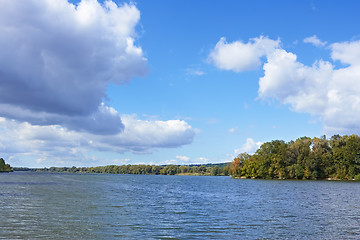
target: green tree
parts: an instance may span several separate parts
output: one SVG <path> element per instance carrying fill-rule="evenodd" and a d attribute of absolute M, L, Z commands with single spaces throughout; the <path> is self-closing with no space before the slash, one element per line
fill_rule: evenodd
<path fill-rule="evenodd" d="M 198 172 L 202 175 L 205 175 L 207 169 L 206 168 L 204 165 L 202 165 L 198 168 Z"/>
<path fill-rule="evenodd" d="M 321 179 L 325 178 L 348 179 L 358 179 L 360 175 L 360 137 L 356 135 L 345 136 L 335 135 L 328 141 L 325 135 L 319 138 L 313 138 L 303 137 L 291 142 L 287 143 L 281 140 L 276 140 L 262 144 L 260 148 L 252 155 L 241 154 L 234 159 L 229 168 L 231 176 L 242 176 L 250 178 L 275 178 L 284 179 L 288 178 L 295 179 Z"/>
<path fill-rule="evenodd" d="M 9 164 L 6 164 L 3 158 L 0 158 L 0 172 L 11 172 L 12 170 Z"/>
<path fill-rule="evenodd" d="M 211 171 L 211 175 L 213 176 L 217 176 L 221 175 L 221 171 L 222 172 L 220 168 L 218 166 L 214 166 Z"/>
<path fill-rule="evenodd" d="M 179 167 L 176 165 L 166 165 L 160 172 L 160 174 L 165 175 L 174 175 L 178 173 L 180 173 Z"/>
<path fill-rule="evenodd" d="M 233 177 L 240 177 L 242 174 L 242 169 L 244 165 L 245 162 L 249 160 L 251 156 L 249 154 L 245 153 L 241 153 L 236 157 L 230 165 L 230 172 Z"/>

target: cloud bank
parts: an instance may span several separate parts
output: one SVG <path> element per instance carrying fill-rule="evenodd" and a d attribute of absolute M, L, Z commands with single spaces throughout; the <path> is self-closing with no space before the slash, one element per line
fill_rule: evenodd
<path fill-rule="evenodd" d="M 154 148 L 167 147 L 176 147 L 191 143 L 195 132 L 188 123 L 179 120 L 159 121 L 149 121 L 141 120 L 132 115 L 121 115 L 112 107 L 105 104 L 107 87 L 111 84 L 120 85 L 126 83 L 136 76 L 143 76 L 148 72 L 147 63 L 141 47 L 135 44 L 136 36 L 135 28 L 140 18 L 140 12 L 133 3 L 118 5 L 110 0 L 101 4 L 96 0 L 81 0 L 76 6 L 65 0 L 14 0 L 0 2 L 0 148 L 5 157 L 21 159 L 34 155 L 39 163 L 55 159 L 59 163 L 68 159 L 70 163 L 74 159 L 90 161 L 88 151 L 109 151 L 119 153 L 130 151 L 136 153 L 150 153 Z"/>
<path fill-rule="evenodd" d="M 45 125 L 61 124 L 70 129 L 86 131 L 99 134 L 117 133 L 123 129 L 123 125 L 119 116 L 112 109 L 102 103 L 106 95 L 105 90 L 110 83 L 121 84 L 127 82 L 135 76 L 143 76 L 147 71 L 146 60 L 143 56 L 142 49 L 134 45 L 135 27 L 140 18 L 140 11 L 133 5 L 129 4 L 117 5 L 113 2 L 107 1 L 102 5 L 95 0 L 82 0 L 76 7 L 65 0 L 52 1 L 48 0 L 26 0 L 0 1 L 0 112 L 1 116 L 22 121 L 27 121 L 32 124 Z"/>
<path fill-rule="evenodd" d="M 251 44 L 252 48 L 259 48 L 251 52 L 263 52 L 266 57 L 266 61 L 263 66 L 264 76 L 259 79 L 259 87 L 258 94 L 261 99 L 277 99 L 280 103 L 289 105 L 291 110 L 301 113 L 309 113 L 322 121 L 325 134 L 331 134 L 338 133 L 343 134 L 360 133 L 360 41 L 353 41 L 349 42 L 340 42 L 329 45 L 330 53 L 333 62 L 318 60 L 311 66 L 305 65 L 297 60 L 296 54 L 287 51 L 274 44 L 264 53 L 264 47 Z M 223 69 L 232 70 L 236 72 L 247 70 L 244 66 L 255 66 L 259 63 L 253 59 L 260 60 L 246 51 L 242 52 L 238 47 L 239 51 L 221 55 L 221 62 L 226 63 L 235 58 L 234 54 L 241 55 L 242 62 L 233 62 L 233 66 L 226 68 L 221 65 L 214 63 L 218 68 Z M 220 47 L 218 42 L 210 56 Z M 335 62 L 339 61 L 342 65 L 341 67 L 336 67 Z M 235 46 L 240 43 L 236 42 L 228 45 Z M 220 40 L 220 46 L 224 45 L 223 40 Z"/>
<path fill-rule="evenodd" d="M 153 148 L 167 147 L 165 148 L 176 147 L 191 143 L 195 134 L 195 132 L 190 125 L 183 121 L 177 120 L 162 121 L 156 120 L 148 121 L 139 119 L 134 115 L 122 115 L 123 121 L 126 127 L 123 133 L 112 135 L 101 135 L 84 132 L 80 132 L 72 131 L 58 125 L 44 126 L 35 126 L 25 122 L 20 122 L 4 118 L 0 118 L 0 149 L 5 158 L 15 157 L 17 159 L 23 159 L 29 155 L 34 156 L 39 162 L 46 161 L 52 161 L 52 164 L 56 164 L 60 165 L 67 161 L 72 162 L 75 158 L 80 162 L 83 160 L 91 161 L 90 157 L 87 155 L 89 151 L 95 151 L 123 153 L 129 151 L 138 154 L 151 153 Z"/>

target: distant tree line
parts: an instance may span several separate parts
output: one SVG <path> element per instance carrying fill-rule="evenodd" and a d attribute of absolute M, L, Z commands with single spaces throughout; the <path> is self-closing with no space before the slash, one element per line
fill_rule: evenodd
<path fill-rule="evenodd" d="M 9 164 L 6 164 L 3 158 L 0 158 L 0 172 L 11 172 L 12 170 Z"/>
<path fill-rule="evenodd" d="M 318 138 L 314 138 L 302 137 L 287 143 L 281 140 L 276 140 L 262 144 L 255 154 L 251 155 L 244 153 L 239 154 L 233 161 L 230 166 L 230 174 L 234 177 L 269 179 L 328 179 L 326 178 L 337 179 L 360 180 L 360 137 L 356 135 L 344 136 L 334 135 L 328 141 L 325 136 Z"/>
<path fill-rule="evenodd" d="M 81 173 L 97 173 L 120 174 L 135 174 L 158 175 L 189 175 L 212 176 L 228 176 L 230 167 L 228 162 L 221 164 L 194 165 L 187 166 L 181 165 L 166 165 L 162 166 L 156 165 L 113 165 L 94 167 L 61 167 L 39 168 L 14 168 L 15 171 L 26 171 L 49 172 L 58 172 Z"/>

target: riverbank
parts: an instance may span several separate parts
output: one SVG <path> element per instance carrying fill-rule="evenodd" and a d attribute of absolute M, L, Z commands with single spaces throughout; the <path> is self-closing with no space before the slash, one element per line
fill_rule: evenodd
<path fill-rule="evenodd" d="M 217 164 L 195 165 L 187 165 L 189 166 L 181 165 L 119 165 L 113 165 L 94 167 L 61 167 L 39 168 L 14 167 L 14 171 L 24 171 L 47 172 L 56 172 L 79 173 L 96 173 L 119 174 L 124 174 L 147 175 L 182 175 L 205 176 L 229 176 L 229 163 L 221 163 Z"/>

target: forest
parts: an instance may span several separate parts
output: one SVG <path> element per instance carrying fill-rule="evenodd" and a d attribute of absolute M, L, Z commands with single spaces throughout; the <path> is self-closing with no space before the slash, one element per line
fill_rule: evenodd
<path fill-rule="evenodd" d="M 262 144 L 258 150 L 252 155 L 245 153 L 239 154 L 233 161 L 230 166 L 230 173 L 233 177 L 244 178 L 275 179 L 314 179 L 353 180 L 360 180 L 360 137 L 356 135 L 345 136 L 335 135 L 327 140 L 325 135 L 320 138 L 301 137 L 294 141 L 286 142 L 279 140 L 275 140 Z"/>
<path fill-rule="evenodd" d="M 13 170 L 18 171 L 57 172 L 82 173 L 134 174 L 171 175 L 230 176 L 237 178 L 272 179 L 321 179 L 344 180 L 360 180 L 360 137 L 357 135 L 334 135 L 328 140 L 325 135 L 319 138 L 302 137 L 290 142 L 286 142 L 282 140 L 275 140 L 262 144 L 258 150 L 253 154 L 241 153 L 230 163 L 198 165 L 122 165 L 113 165 L 94 167 L 61 167 L 39 168 L 13 168 Z M 11 167 L 0 158 L 0 171 L 11 171 Z"/>
<path fill-rule="evenodd" d="M 158 175 L 187 175 L 210 176 L 229 176 L 229 163 L 222 163 L 220 164 L 192 165 L 188 166 L 182 165 L 129 165 L 113 165 L 94 167 L 61 167 L 39 168 L 14 168 L 15 171 L 25 171 L 48 172 L 57 172 L 80 173 L 97 173 L 120 174 L 135 174 Z"/>

